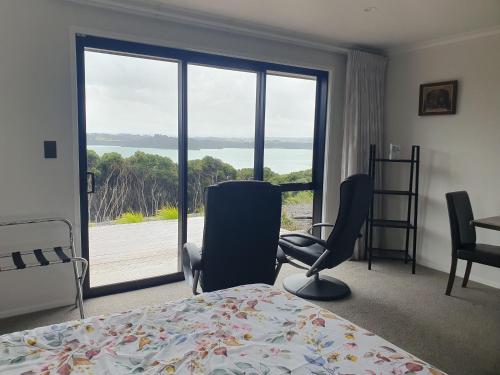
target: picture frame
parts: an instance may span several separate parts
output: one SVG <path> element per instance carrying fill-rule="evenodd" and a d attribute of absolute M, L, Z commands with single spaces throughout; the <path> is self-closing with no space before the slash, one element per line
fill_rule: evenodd
<path fill-rule="evenodd" d="M 438 82 L 422 84 L 420 85 L 419 100 L 419 116 L 443 115 L 456 114 L 457 95 L 458 83 L 457 79 L 450 81 Z"/>

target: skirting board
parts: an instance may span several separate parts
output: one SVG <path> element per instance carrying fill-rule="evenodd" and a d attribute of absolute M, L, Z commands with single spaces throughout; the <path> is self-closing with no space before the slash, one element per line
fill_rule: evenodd
<path fill-rule="evenodd" d="M 31 313 L 37 312 L 45 310 L 67 306 L 73 306 L 74 302 L 74 299 L 70 299 L 66 298 L 67 299 L 63 299 L 53 300 L 53 301 L 35 305 L 24 306 L 19 308 L 3 310 L 0 310 L 0 319 L 15 316 Z"/>
<path fill-rule="evenodd" d="M 450 268 L 437 263 L 423 259 L 419 259 L 416 264 L 423 266 L 440 271 L 444 272 L 449 275 Z M 472 271 L 469 280 L 483 284 L 489 286 L 500 289 L 500 281 L 496 282 L 489 279 L 485 279 L 481 277 L 474 276 Z M 463 277 L 465 266 L 465 261 L 459 261 L 456 276 L 459 277 Z M 443 289 L 444 290 L 446 286 L 444 284 Z"/>

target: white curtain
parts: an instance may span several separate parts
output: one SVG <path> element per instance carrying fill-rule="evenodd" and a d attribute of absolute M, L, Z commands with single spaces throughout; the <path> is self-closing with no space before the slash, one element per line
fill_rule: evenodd
<path fill-rule="evenodd" d="M 344 112 L 344 121 L 342 167 L 342 174 L 343 180 L 354 173 L 368 173 L 369 144 L 375 144 L 379 155 L 383 150 L 383 133 L 385 81 L 387 58 L 383 56 L 355 50 L 348 52 L 346 83 L 346 98 Z M 354 253 L 353 259 L 362 259 L 364 255 L 364 239 L 359 241 Z M 376 166 L 376 179 L 378 186 L 381 182 L 382 174 L 380 166 Z M 380 202 L 375 202 L 375 215 L 380 214 Z"/>

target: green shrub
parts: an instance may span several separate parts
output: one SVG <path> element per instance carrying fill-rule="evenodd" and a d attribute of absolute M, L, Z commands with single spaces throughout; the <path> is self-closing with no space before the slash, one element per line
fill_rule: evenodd
<path fill-rule="evenodd" d="M 282 211 L 281 220 L 281 228 L 291 231 L 294 231 L 300 229 L 300 225 L 292 218 L 289 217 L 285 210 Z"/>
<path fill-rule="evenodd" d="M 120 224 L 139 223 L 144 221 L 144 217 L 142 213 L 138 213 L 126 212 L 128 213 L 123 213 L 120 218 L 116 220 L 116 224 Z"/>
<path fill-rule="evenodd" d="M 313 199 L 313 192 L 311 191 L 299 191 L 295 192 L 286 192 L 284 195 L 283 203 L 286 204 L 301 204 L 312 203 Z"/>
<path fill-rule="evenodd" d="M 178 208 L 174 206 L 166 206 L 157 211 L 157 215 L 160 220 L 171 220 L 178 219 Z"/>

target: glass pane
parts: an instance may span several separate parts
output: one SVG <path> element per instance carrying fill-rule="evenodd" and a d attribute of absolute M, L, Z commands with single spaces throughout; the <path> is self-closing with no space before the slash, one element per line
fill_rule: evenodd
<path fill-rule="evenodd" d="M 88 194 L 89 210 L 89 234 L 90 286 L 92 287 L 152 277 L 177 272 L 178 225 L 177 216 L 178 190 L 177 153 L 178 64 L 174 62 L 90 51 L 85 51 L 85 74 L 88 171 L 95 175 L 95 192 Z"/>
<path fill-rule="evenodd" d="M 312 225 L 313 205 L 313 191 L 307 190 L 306 191 L 284 192 L 282 197 L 283 203 L 281 225 L 282 232 L 301 230 L 307 230 Z"/>
<path fill-rule="evenodd" d="M 201 245 L 203 229 L 203 191 L 205 187 L 227 180 L 242 179 L 253 179 L 256 94 L 256 73 L 215 68 L 196 65 L 188 65 L 188 241 Z"/>
<path fill-rule="evenodd" d="M 266 83 L 266 108 L 265 131 L 264 170 L 264 179 L 275 183 L 312 182 L 312 162 L 315 112 L 316 92 L 316 78 L 304 78 L 267 74 Z"/>

